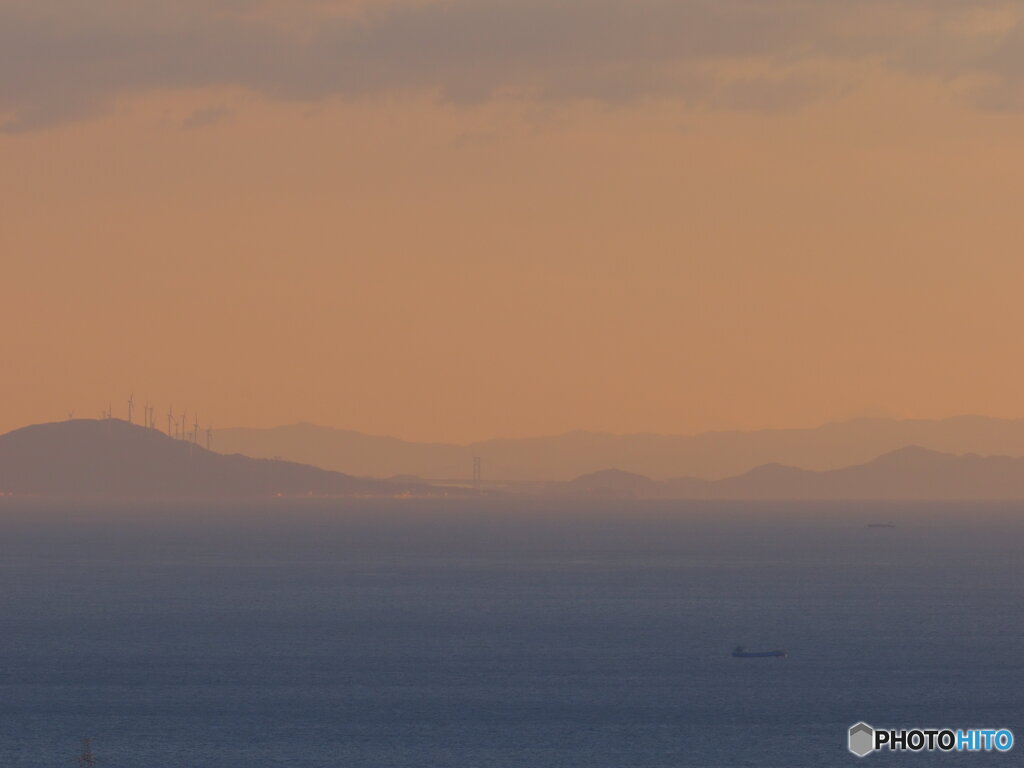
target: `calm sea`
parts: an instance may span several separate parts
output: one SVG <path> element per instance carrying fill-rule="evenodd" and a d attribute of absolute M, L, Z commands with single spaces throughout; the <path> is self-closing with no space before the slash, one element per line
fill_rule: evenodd
<path fill-rule="evenodd" d="M 1021 765 L 1024 739 L 1024 506 L 986 505 L 434 502 L 285 503 L 255 507 L 54 508 L 8 502 L 0 506 L 0 764 L 6 768 L 74 767 L 81 737 L 91 737 L 97 768 L 292 768 L 770 767 L 864 765 L 845 750 L 846 728 L 858 720 L 891 727 L 1010 727 L 1022 741 L 1009 755 L 872 755 L 866 762 L 915 765 Z M 734 645 L 788 650 L 787 659 L 731 659 Z M 871 522 L 893 522 L 896 528 L 868 528 Z"/>

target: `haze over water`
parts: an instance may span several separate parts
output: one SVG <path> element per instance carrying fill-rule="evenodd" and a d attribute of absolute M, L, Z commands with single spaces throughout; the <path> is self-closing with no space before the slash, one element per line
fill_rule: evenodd
<path fill-rule="evenodd" d="M 1024 357 L 1014 327 L 1023 327 L 1024 2 L 1012 0 L 0 0 L 0 768 L 74 766 L 83 736 L 92 738 L 97 768 L 795 768 L 858 764 L 845 748 L 848 726 L 1013 728 L 1023 740 Z M 666 499 L 875 499 L 946 499 L 936 504 L 670 502 Z M 1010 755 L 948 755 L 942 764 L 1019 764 L 1023 743 Z M 786 658 L 731 658 L 735 646 L 789 652 Z M 94 498 L 204 501 L 102 505 Z M 1014 504 L 955 503 L 951 500 L 1018 499 Z"/>
<path fill-rule="evenodd" d="M 92 736 L 98 765 L 122 768 L 151 765 L 214 768 L 261 766 L 499 767 L 524 766 L 652 767 L 829 766 L 856 762 L 845 750 L 845 729 L 858 720 L 889 727 L 1008 727 L 1024 735 L 1021 653 L 1024 525 L 1020 505 L 746 504 L 627 502 L 563 503 L 520 501 L 284 503 L 255 507 L 47 508 L 6 501 L 0 509 L 0 738 L 9 768 L 73 765 L 82 736 Z M 788 659 L 732 659 L 736 645 L 789 651 Z M 964 765 L 1012 765 L 1014 754 L 943 757 Z M 867 523 L 892 521 L 896 529 L 867 528 Z"/>

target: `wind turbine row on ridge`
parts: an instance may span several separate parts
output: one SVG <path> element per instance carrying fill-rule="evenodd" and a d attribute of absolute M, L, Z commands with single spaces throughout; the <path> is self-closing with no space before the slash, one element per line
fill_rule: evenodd
<path fill-rule="evenodd" d="M 180 419 L 174 417 L 173 406 L 169 406 L 167 413 L 167 425 L 166 434 L 174 439 L 186 440 L 194 444 L 199 444 L 201 430 L 197 412 L 193 414 L 193 424 L 190 430 L 187 419 L 187 411 L 182 412 Z M 144 407 L 144 422 L 142 426 L 151 429 L 157 430 L 157 420 L 154 407 L 147 401 Z M 129 424 L 134 424 L 135 407 L 134 392 L 127 398 L 127 420 Z M 211 449 L 213 434 L 213 425 L 208 425 L 205 430 L 205 443 L 207 449 Z M 113 407 L 111 402 L 106 409 L 101 411 L 100 418 L 109 422 L 113 420 Z M 74 419 L 75 411 L 71 410 L 66 413 L 69 421 Z"/>

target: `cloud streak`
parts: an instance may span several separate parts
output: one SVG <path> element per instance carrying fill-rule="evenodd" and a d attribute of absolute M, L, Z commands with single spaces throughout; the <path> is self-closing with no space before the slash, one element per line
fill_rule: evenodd
<path fill-rule="evenodd" d="M 470 104 L 508 97 L 559 102 L 590 100 L 615 104 L 657 97 L 705 107 L 761 111 L 795 108 L 838 91 L 849 85 L 817 73 L 816 62 L 873 58 L 905 70 L 946 77 L 970 74 L 988 77 L 979 104 L 1006 108 L 1022 101 L 1014 96 L 1024 78 L 1024 29 L 1005 4 L 980 0 L 892 0 L 888 2 L 827 0 L 461 0 L 376 2 L 339 14 L 339 4 L 295 0 L 287 6 L 255 0 L 178 0 L 97 0 L 89 5 L 57 0 L 0 0 L 0 113 L 5 131 L 25 131 L 102 112 L 120 95 L 157 89 L 240 86 L 276 99 L 312 101 L 334 96 L 351 99 L 397 92 L 430 91 L 449 103 Z M 735 75 L 736 62 L 758 63 Z"/>

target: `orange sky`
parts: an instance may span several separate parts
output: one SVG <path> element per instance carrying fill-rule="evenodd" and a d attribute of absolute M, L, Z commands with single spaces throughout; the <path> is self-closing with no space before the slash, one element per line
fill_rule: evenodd
<path fill-rule="evenodd" d="M 123 21 L 122 0 L 96 4 L 110 15 L 75 19 L 54 0 L 0 0 L 0 30 L 50 9 L 55 34 L 0 57 L 0 110 L 9 131 L 0 135 L 0 430 L 123 406 L 126 396 L 195 411 L 215 426 L 266 426 L 300 420 L 424 440 L 462 440 L 583 430 L 672 432 L 803 425 L 867 414 L 933 417 L 969 412 L 1021 417 L 1024 367 L 1016 331 L 1024 325 L 1021 191 L 1024 187 L 1024 65 L 1005 53 L 1021 33 L 1013 5 L 992 2 L 864 4 L 859 15 L 822 0 L 823 16 L 793 39 L 781 30 L 750 43 L 759 22 L 741 0 L 719 0 L 730 14 L 707 22 L 714 45 L 660 38 L 656 25 L 609 22 L 632 7 L 667 15 L 662 26 L 703 24 L 702 16 L 678 18 L 659 0 L 567 2 L 569 19 L 549 19 L 543 3 L 465 0 L 442 4 L 393 0 L 377 18 L 333 12 L 352 3 L 183 3 L 180 15 Z M 168 36 L 167 48 L 86 44 L 116 18 L 114 41 L 201 27 L 203 46 L 184 34 Z M 364 30 L 320 51 L 308 30 L 326 17 Z M 344 46 L 344 77 L 316 78 Z M 234 14 L 244 14 L 263 36 L 237 33 Z M 800 12 L 803 0 L 766 0 L 783 12 Z"/>

